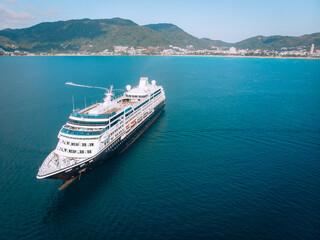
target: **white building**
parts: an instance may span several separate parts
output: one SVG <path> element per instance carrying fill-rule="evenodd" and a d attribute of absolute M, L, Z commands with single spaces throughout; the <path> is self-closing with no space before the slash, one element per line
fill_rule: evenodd
<path fill-rule="evenodd" d="M 313 54 L 314 52 L 314 44 L 311 45 L 310 54 Z"/>
<path fill-rule="evenodd" d="M 117 53 L 126 53 L 128 49 L 128 47 L 126 46 L 114 46 L 114 52 Z"/>
<path fill-rule="evenodd" d="M 236 48 L 234 47 L 230 47 L 229 52 L 231 54 L 236 54 L 237 52 Z"/>

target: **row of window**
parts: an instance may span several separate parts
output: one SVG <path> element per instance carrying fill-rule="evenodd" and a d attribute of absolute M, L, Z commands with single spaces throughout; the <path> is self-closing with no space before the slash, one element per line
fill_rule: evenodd
<path fill-rule="evenodd" d="M 124 112 L 122 112 L 118 114 L 109 121 L 112 122 L 116 119 L 124 114 Z"/>
<path fill-rule="evenodd" d="M 118 120 L 114 121 L 111 125 L 110 127 L 112 127 L 117 124 L 120 120 L 119 118 Z"/>
<path fill-rule="evenodd" d="M 157 96 L 162 92 L 158 92 L 158 93 L 153 96 L 155 97 Z"/>
<path fill-rule="evenodd" d="M 113 136 L 114 134 L 116 138 L 120 133 L 119 130 L 123 128 L 123 125 L 119 125 L 121 126 L 117 126 L 119 127 L 115 129 L 110 135 L 111 138 Z"/>
<path fill-rule="evenodd" d="M 159 89 L 153 93 L 155 94 L 162 91 L 160 90 L 162 89 Z"/>
<path fill-rule="evenodd" d="M 151 94 L 150 100 L 151 100 L 159 95 L 161 92 L 160 90 L 157 91 L 160 91 L 153 96 L 153 94 Z"/>
<path fill-rule="evenodd" d="M 98 118 L 108 118 L 114 115 L 115 114 L 117 113 L 115 112 L 114 112 L 110 114 L 103 114 L 105 115 L 97 114 L 86 114 L 74 112 L 73 111 L 72 116 L 80 118 L 95 118 L 93 119 Z"/>
<path fill-rule="evenodd" d="M 134 109 L 135 111 L 150 101 L 148 100 L 144 102 L 135 108 Z M 154 98 L 161 93 L 160 89 L 157 91 L 155 92 L 159 92 L 155 94 L 150 100 Z"/>
<path fill-rule="evenodd" d="M 86 136 L 99 135 L 101 134 L 101 131 L 88 132 L 86 131 L 80 131 L 68 130 L 70 129 L 63 128 L 61 131 L 61 133 L 76 135 L 82 135 Z"/>
<path fill-rule="evenodd" d="M 129 112 L 125 114 L 125 117 L 127 117 L 132 114 L 133 110 L 131 108 L 131 112 L 130 110 Z"/>
<path fill-rule="evenodd" d="M 80 150 L 68 149 L 60 147 L 57 149 L 63 152 L 72 153 L 83 154 L 87 153 L 88 154 L 92 153 L 92 150 Z"/>
<path fill-rule="evenodd" d="M 112 123 L 110 127 L 112 127 L 117 124 L 120 120 L 120 119 L 115 120 L 115 119 L 120 117 L 121 116 L 125 113 L 125 117 L 126 117 L 130 116 L 133 112 L 133 109 L 131 107 L 125 110 L 125 111 L 118 114 L 109 121 L 112 122 Z M 120 133 L 119 129 L 120 129 L 124 126 L 122 125 L 121 125 L 110 134 L 110 136 L 113 140 L 113 138 L 118 136 Z M 149 99 L 134 108 L 135 111 L 144 105 L 149 102 Z M 161 93 L 161 89 L 160 89 L 156 91 L 154 96 L 151 98 L 153 98 L 160 94 Z M 126 119 L 127 121 L 125 122 L 130 122 L 136 114 L 133 114 L 130 119 Z"/>
<path fill-rule="evenodd" d="M 62 136 L 67 139 L 71 139 L 77 141 L 82 140 L 86 141 L 91 140 L 97 140 L 100 138 L 98 137 L 93 137 L 89 139 L 88 138 L 74 137 L 71 135 L 64 135 L 66 136 Z"/>
<path fill-rule="evenodd" d="M 135 108 L 133 109 L 136 110 L 138 109 L 148 102 L 150 101 L 148 100 L 139 105 Z"/>
<path fill-rule="evenodd" d="M 126 94 L 127 97 L 142 98 L 143 98 L 147 96 L 148 95 L 130 95 Z"/>
<path fill-rule="evenodd" d="M 125 114 L 126 113 L 131 110 L 132 110 L 132 107 L 129 107 L 129 108 L 125 110 Z"/>
<path fill-rule="evenodd" d="M 61 140 L 60 139 L 61 143 L 62 143 L 66 145 L 77 146 L 85 146 L 83 147 L 88 146 L 94 146 L 94 143 L 81 143 L 81 144 L 76 142 L 72 142 Z"/>
<path fill-rule="evenodd" d="M 135 111 L 133 115 L 130 115 L 132 116 L 128 119 L 125 120 L 127 121 L 125 122 L 130 123 L 132 119 L 134 119 L 138 114 L 139 116 L 139 112 Z M 135 108 L 135 110 L 139 110 L 137 109 L 149 102 L 149 100 L 146 101 Z"/>
<path fill-rule="evenodd" d="M 116 120 L 118 118 L 124 114 L 124 112 L 125 114 L 126 112 L 125 117 L 127 117 L 131 114 L 132 114 L 133 111 L 131 107 L 127 109 L 123 112 L 123 111 L 112 118 L 110 120 L 111 126 L 109 127 L 112 127 L 120 121 L 120 119 Z M 144 102 L 135 108 L 133 109 L 135 110 L 139 109 L 141 107 L 150 101 L 148 100 Z M 153 98 L 160 94 L 161 93 L 161 89 L 157 90 L 154 94 L 155 94 Z"/>
<path fill-rule="evenodd" d="M 78 125 L 89 126 L 104 126 L 108 124 L 109 122 L 110 121 L 96 122 L 89 122 L 81 121 L 70 119 L 69 119 L 67 123 Z"/>

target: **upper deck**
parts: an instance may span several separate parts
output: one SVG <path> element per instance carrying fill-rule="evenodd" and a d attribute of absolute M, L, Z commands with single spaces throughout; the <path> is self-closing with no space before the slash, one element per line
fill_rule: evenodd
<path fill-rule="evenodd" d="M 113 93 L 107 91 L 105 94 L 104 102 L 94 104 L 85 108 L 74 112 L 70 115 L 70 119 L 75 120 L 88 121 L 92 122 L 104 120 L 107 120 L 120 112 L 124 111 L 130 107 L 135 108 L 142 102 L 149 99 L 154 97 L 161 89 L 161 87 L 155 85 L 155 81 L 152 81 L 152 84 L 149 84 L 147 78 L 141 78 L 138 86 L 131 89 L 131 86 L 127 85 L 127 91 L 121 96 L 113 100 L 112 97 Z"/>

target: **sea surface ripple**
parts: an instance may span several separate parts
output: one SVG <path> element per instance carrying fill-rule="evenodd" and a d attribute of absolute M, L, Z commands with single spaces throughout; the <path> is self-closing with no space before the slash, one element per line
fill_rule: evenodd
<path fill-rule="evenodd" d="M 235 239 L 320 239 L 320 60 L 239 58 L 173 57 L 120 57 L 0 57 L 0 143 L 0 239 Z M 72 110 L 72 94 L 77 108 L 84 108 L 84 97 L 87 104 L 103 100 L 103 90 L 78 88 L 64 85 L 68 80 L 79 84 L 107 87 L 113 84 L 116 89 L 124 89 L 127 84 L 136 85 L 140 76 L 146 76 L 163 86 L 166 92 L 167 104 L 164 112 L 136 142 L 122 154 L 112 159 L 93 171 L 83 174 L 80 179 L 59 193 L 58 188 L 64 182 L 57 180 L 37 180 L 36 175 L 41 163 L 57 144 L 57 134 Z"/>

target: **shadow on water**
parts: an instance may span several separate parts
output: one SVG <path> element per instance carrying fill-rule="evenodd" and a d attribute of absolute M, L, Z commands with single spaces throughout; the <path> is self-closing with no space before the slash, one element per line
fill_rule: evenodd
<path fill-rule="evenodd" d="M 81 175 L 80 180 L 77 179 L 64 189 L 60 191 L 58 189 L 49 196 L 47 211 L 44 215 L 43 220 L 44 224 L 48 223 L 53 219 L 62 215 L 68 214 L 69 211 L 73 211 L 80 208 L 88 201 L 96 196 L 98 196 L 101 189 L 106 189 L 116 181 L 115 179 L 117 174 L 126 163 L 126 159 L 132 154 L 134 154 L 133 149 L 148 132 L 150 133 L 153 129 L 161 124 L 165 119 L 165 111 L 164 111 L 153 124 L 123 153 L 115 156 L 96 168 Z M 61 181 L 61 185 L 65 182 Z"/>

